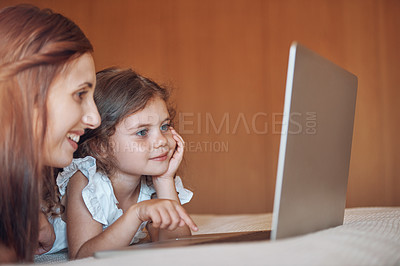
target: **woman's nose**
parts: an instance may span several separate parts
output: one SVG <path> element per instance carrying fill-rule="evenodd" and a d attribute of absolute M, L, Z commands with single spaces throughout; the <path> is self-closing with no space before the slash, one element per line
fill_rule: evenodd
<path fill-rule="evenodd" d="M 93 104 L 90 105 L 82 118 L 83 123 L 89 128 L 92 129 L 96 128 L 100 125 L 101 121 L 101 118 L 97 109 L 97 107 L 93 101 Z"/>

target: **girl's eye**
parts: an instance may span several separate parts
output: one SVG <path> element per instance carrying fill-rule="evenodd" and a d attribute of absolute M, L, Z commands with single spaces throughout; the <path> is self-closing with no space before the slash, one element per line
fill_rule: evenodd
<path fill-rule="evenodd" d="M 147 135 L 148 131 L 147 129 L 143 129 L 145 130 L 141 130 L 136 133 L 136 135 L 141 136 L 142 137 Z"/>
<path fill-rule="evenodd" d="M 161 130 L 164 131 L 168 131 L 171 125 L 169 124 L 165 124 L 161 126 Z"/>

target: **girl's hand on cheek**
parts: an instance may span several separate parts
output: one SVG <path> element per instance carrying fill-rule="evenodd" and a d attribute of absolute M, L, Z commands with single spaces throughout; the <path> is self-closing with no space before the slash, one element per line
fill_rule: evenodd
<path fill-rule="evenodd" d="M 171 127 L 170 128 L 173 138 L 176 142 L 176 147 L 174 152 L 170 160 L 168 169 L 165 173 L 159 176 L 153 176 L 153 181 L 157 182 L 158 181 L 154 179 L 173 179 L 182 161 L 184 152 L 184 147 L 185 143 L 182 137 Z"/>
<path fill-rule="evenodd" d="M 143 201 L 136 204 L 131 207 L 135 209 L 135 212 L 138 219 L 143 222 L 148 221 L 152 222 L 152 226 L 156 228 L 171 230 L 171 231 L 183 226 L 187 225 L 190 229 L 194 231 L 198 231 L 197 225 L 193 221 L 182 206 L 174 200 L 158 199 L 153 199 L 151 200 Z"/>

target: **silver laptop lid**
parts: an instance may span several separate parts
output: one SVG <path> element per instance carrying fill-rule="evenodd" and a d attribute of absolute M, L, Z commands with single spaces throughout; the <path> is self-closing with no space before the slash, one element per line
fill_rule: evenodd
<path fill-rule="evenodd" d="M 301 45 L 297 43 L 293 43 L 290 49 L 281 137 L 274 204 L 271 239 L 277 239 L 304 234 L 343 224 L 353 130 L 353 126 L 356 100 L 357 77 Z"/>

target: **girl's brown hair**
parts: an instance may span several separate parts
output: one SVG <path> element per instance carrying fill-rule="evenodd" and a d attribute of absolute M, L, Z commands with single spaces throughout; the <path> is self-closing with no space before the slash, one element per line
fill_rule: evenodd
<path fill-rule="evenodd" d="M 150 100 L 158 97 L 165 101 L 167 105 L 169 114 L 172 122 L 175 115 L 175 110 L 169 104 L 169 91 L 151 80 L 140 75 L 129 69 L 108 68 L 97 73 L 96 78 L 97 78 L 96 89 L 94 93 L 94 99 L 101 117 L 101 125 L 95 129 L 90 129 L 83 135 L 81 143 L 76 153 L 76 157 L 93 156 L 96 160 L 98 170 L 109 176 L 113 174 L 117 164 L 112 152 L 113 144 L 109 142 L 110 137 L 115 133 L 116 126 L 126 117 L 143 109 Z"/>
<path fill-rule="evenodd" d="M 72 60 L 88 52 L 92 52 L 93 48 L 89 41 L 79 27 L 67 18 L 48 9 L 42 10 L 36 7 L 28 5 L 20 5 L 1 9 L 0 14 L 0 118 L 1 124 L 0 130 L 0 241 L 2 245 L 14 249 L 18 260 L 23 261 L 32 261 L 34 253 L 38 243 L 38 216 L 41 207 L 50 212 L 57 200 L 54 190 L 55 183 L 47 166 L 46 170 L 41 159 L 47 124 L 47 116 L 46 101 L 50 85 L 60 71 Z M 48 203 L 40 207 L 41 192 L 38 190 L 43 186 L 42 192 Z"/>

